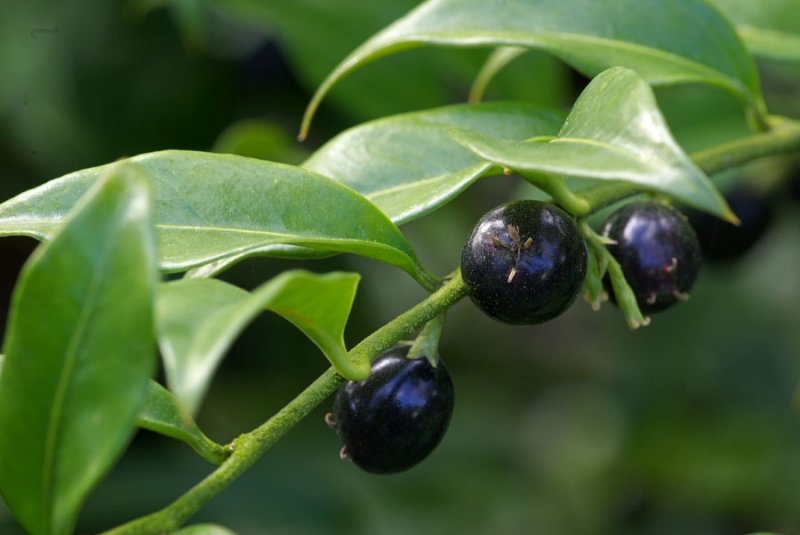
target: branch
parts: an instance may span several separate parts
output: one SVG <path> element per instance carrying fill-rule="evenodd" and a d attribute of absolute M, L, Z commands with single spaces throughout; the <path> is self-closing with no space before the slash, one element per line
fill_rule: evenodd
<path fill-rule="evenodd" d="M 132 521 L 106 532 L 105 535 L 156 535 L 176 530 L 209 501 L 224 490 L 256 462 L 268 449 L 339 387 L 344 380 L 333 368 L 329 368 L 300 394 L 260 427 L 235 439 L 228 447 L 232 450 L 230 457 L 206 478 L 164 509 Z M 400 340 L 411 335 L 426 323 L 452 306 L 466 294 L 460 273 L 456 271 L 441 288 L 407 311 L 377 330 L 352 349 L 350 353 L 362 354 L 372 360 Z"/>
<path fill-rule="evenodd" d="M 108 531 L 104 535 L 155 535 L 176 530 L 204 505 L 224 490 L 260 458 L 268 449 L 339 387 L 343 380 L 331 367 L 293 400 L 260 427 L 235 439 L 229 447 L 232 452 L 229 458 L 207 477 L 166 508 Z M 800 150 L 800 122 L 771 116 L 769 131 L 720 145 L 694 154 L 691 159 L 707 174 L 714 174 L 762 157 Z M 410 336 L 426 323 L 448 309 L 465 295 L 465 288 L 460 274 L 457 270 L 444 285 L 424 300 L 373 333 L 352 349 L 350 353 L 359 353 L 371 360 L 403 338 Z M 622 183 L 611 183 L 588 188 L 580 192 L 580 197 L 589 203 L 592 212 L 641 192 L 640 186 Z"/>

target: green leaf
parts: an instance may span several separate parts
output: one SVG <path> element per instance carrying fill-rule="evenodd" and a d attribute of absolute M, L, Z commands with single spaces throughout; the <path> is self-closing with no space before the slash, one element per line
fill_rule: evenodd
<path fill-rule="evenodd" d="M 235 533 L 228 529 L 217 525 L 209 524 L 199 524 L 197 525 L 187 527 L 173 533 L 172 535 L 235 535 Z"/>
<path fill-rule="evenodd" d="M 796 62 L 800 61 L 800 3 L 796 0 L 711 0 L 710 3 L 716 7 L 735 24 L 736 30 L 752 53 L 758 56 Z"/>
<path fill-rule="evenodd" d="M 370 200 L 397 224 L 406 222 L 430 212 L 451 200 L 479 178 L 494 169 L 452 139 L 448 133 L 455 128 L 520 140 L 535 136 L 556 134 L 563 121 L 559 114 L 542 108 L 520 103 L 493 103 L 476 105 L 456 105 L 420 112 L 403 114 L 366 123 L 345 131 L 320 148 L 303 166 L 348 185 Z"/>
<path fill-rule="evenodd" d="M 159 384 L 154 381 L 149 382 L 144 404 L 138 416 L 136 424 L 138 427 L 180 440 L 192 447 L 200 456 L 212 463 L 220 464 L 230 455 L 225 448 L 206 437 L 191 418 L 185 413 L 173 395 Z"/>
<path fill-rule="evenodd" d="M 195 413 L 218 365 L 231 344 L 250 322 L 265 309 L 275 312 L 293 323 L 313 341 L 343 376 L 358 380 L 367 376 L 370 368 L 369 361 L 352 361 L 344 345 L 343 334 L 360 276 L 352 273 L 334 273 L 318 275 L 303 271 L 288 271 L 270 280 L 251 293 L 216 279 L 185 279 L 162 285 L 158 296 L 157 319 L 159 338 L 169 388 L 189 413 Z"/>
<path fill-rule="evenodd" d="M 607 70 L 595 78 L 578 99 L 557 137 L 549 142 L 503 140 L 461 131 L 452 132 L 454 137 L 486 160 L 521 172 L 539 172 L 569 175 L 599 180 L 632 183 L 647 189 L 668 194 L 690 205 L 735 221 L 724 199 L 711 182 L 692 162 L 673 139 L 657 106 L 652 91 L 643 78 L 633 71 L 620 67 Z"/>
<path fill-rule="evenodd" d="M 375 207 L 355 192 L 331 179 L 297 167 L 235 156 L 185 151 L 163 151 L 130 158 L 153 176 L 155 196 L 155 219 L 158 232 L 161 267 L 167 271 L 181 271 L 226 258 L 269 254 L 274 247 L 279 254 L 289 245 L 299 245 L 329 251 L 355 253 L 385 262 L 405 270 L 428 288 L 434 284 L 420 265 L 410 245 L 400 231 Z M 72 173 L 24 193 L 0 205 L 0 235 L 26 235 L 41 239 L 50 237 L 67 212 L 81 196 L 109 167 L 104 166 Z"/>
<path fill-rule="evenodd" d="M 66 217 L 64 226 L 53 229 L 53 240 L 40 246 L 23 269 L 13 296 L 4 349 L 6 357 L 0 384 L 0 486 L 8 506 L 25 529 L 34 534 L 66 534 L 72 530 L 79 509 L 86 496 L 118 457 L 131 435 L 154 367 L 153 303 L 157 272 L 149 180 L 134 165 L 120 165 L 109 168 L 107 173 Z"/>
<path fill-rule="evenodd" d="M 617 0 L 611 3 L 591 0 L 428 0 L 364 43 L 341 62 L 320 86 L 308 106 L 301 130 L 301 137 L 307 132 L 312 117 L 321 100 L 331 87 L 347 74 L 366 63 L 395 52 L 425 45 L 461 46 L 518 46 L 546 50 L 588 75 L 594 75 L 609 67 L 622 66 L 635 69 L 651 83 L 660 85 L 694 82 L 708 83 L 731 92 L 747 104 L 763 123 L 765 114 L 755 65 L 728 22 L 701 0 Z"/>

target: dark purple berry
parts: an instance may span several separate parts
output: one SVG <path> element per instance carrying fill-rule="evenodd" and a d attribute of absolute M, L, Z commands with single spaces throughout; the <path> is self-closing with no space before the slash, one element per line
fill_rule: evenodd
<path fill-rule="evenodd" d="M 740 220 L 740 225 L 734 225 L 707 213 L 694 210 L 686 212 L 690 223 L 695 231 L 705 259 L 722 262 L 735 260 L 744 255 L 764 234 L 772 220 L 772 203 L 747 184 L 740 184 L 726 193 L 725 197 L 731 209 Z"/>
<path fill-rule="evenodd" d="M 672 208 L 656 202 L 644 201 L 627 204 L 611 215 L 604 227 L 603 234 L 617 243 L 608 247 L 609 251 L 619 263 L 626 279 L 634 293 L 641 311 L 647 314 L 661 311 L 688 297 L 687 293 L 694 283 L 699 269 L 701 256 L 700 247 L 694 232 L 684 215 Z M 612 293 L 607 277 L 606 288 Z"/>
<path fill-rule="evenodd" d="M 448 372 L 441 359 L 435 368 L 427 358 L 407 359 L 410 345 L 397 345 L 373 361 L 370 377 L 358 382 L 348 381 L 338 392 L 334 402 L 333 425 L 343 444 L 343 453 L 359 467 L 371 473 L 392 473 L 409 469 L 427 457 L 440 442 L 448 426 L 454 406 L 453 386 Z"/>
<path fill-rule="evenodd" d="M 488 315 L 503 322 L 515 324 L 537 324 L 558 316 L 572 304 L 582 287 L 586 272 L 587 255 L 585 243 L 573 219 L 558 207 L 540 201 L 525 200 L 507 203 L 492 210 L 480 219 L 466 242 L 461 259 L 461 272 L 471 300 Z"/>

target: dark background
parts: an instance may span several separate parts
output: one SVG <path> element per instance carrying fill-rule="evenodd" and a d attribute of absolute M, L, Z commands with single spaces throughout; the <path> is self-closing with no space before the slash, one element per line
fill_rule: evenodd
<path fill-rule="evenodd" d="M 762 184 L 775 198 L 775 222 L 755 248 L 735 265 L 705 266 L 689 302 L 654 318 L 652 326 L 632 333 L 611 304 L 595 314 L 581 301 L 559 319 L 537 327 L 510 327 L 485 318 L 466 300 L 450 312 L 440 351 L 456 383 L 457 410 L 443 443 L 428 460 L 404 475 L 371 476 L 338 459 L 338 441 L 322 422 L 327 403 L 283 439 L 263 460 L 197 516 L 246 534 L 393 534 L 486 533 L 555 535 L 630 534 L 734 535 L 760 530 L 800 534 L 800 424 L 796 391 L 800 374 L 800 207 L 786 198 L 783 178 L 792 161 L 773 157 L 727 177 Z M 323 104 L 305 145 L 294 142 L 302 111 L 316 85 L 355 45 L 417 4 L 413 0 L 327 2 L 322 0 L 119 1 L 81 0 L 62 2 L 0 0 L 0 198 L 5 199 L 64 173 L 148 151 L 170 148 L 220 151 L 294 163 L 344 128 L 384 115 L 462 101 L 488 50 L 418 50 L 383 59 L 346 78 Z M 314 346 L 285 321 L 264 313 L 232 348 L 199 415 L 199 424 L 212 438 L 224 443 L 264 421 L 328 366 Z M 96 532 L 166 505 L 212 469 L 184 445 L 141 431 L 122 461 L 89 499 L 78 526 L 81 533 Z M 249 289 L 285 269 L 301 266 L 315 271 L 354 270 L 364 274 L 346 337 L 351 345 L 425 296 L 404 272 L 365 259 L 343 256 L 313 263 L 250 259 L 221 277 Z M 482 181 L 451 205 L 403 228 L 427 267 L 441 276 L 456 266 L 466 236 L 481 213 L 511 197 L 531 194 L 530 188 L 512 176 Z M 746 132 L 738 104 L 717 90 L 692 86 L 657 91 L 671 128 L 687 150 L 697 150 Z M 487 99 L 523 99 L 568 111 L 586 80 L 550 56 L 531 52 L 510 65 L 489 88 Z M 783 64 L 760 64 L 770 112 L 800 117 L 800 74 Z M 5 310 L 18 270 L 36 243 L 19 237 L 0 240 L 0 289 Z M 0 534 L 19 532 L 0 503 Z"/>

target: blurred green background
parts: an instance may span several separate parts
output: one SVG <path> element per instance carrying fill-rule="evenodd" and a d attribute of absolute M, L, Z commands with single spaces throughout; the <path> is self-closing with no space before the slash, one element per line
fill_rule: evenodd
<path fill-rule="evenodd" d="M 338 459 L 338 440 L 322 422 L 328 403 L 292 431 L 249 472 L 195 518 L 224 524 L 240 534 L 438 534 L 445 533 L 569 535 L 735 535 L 758 530 L 800 534 L 800 421 L 796 391 L 800 374 L 800 206 L 783 199 L 780 181 L 792 161 L 775 157 L 743 171 L 747 179 L 768 183 L 776 197 L 776 222 L 755 249 L 734 266 L 705 267 L 688 303 L 655 317 L 651 327 L 632 333 L 612 305 L 596 313 L 580 301 L 562 318 L 537 327 L 510 327 L 485 318 L 466 300 L 451 311 L 440 349 L 456 384 L 456 409 L 448 435 L 429 460 L 403 475 L 372 476 Z M 0 195 L 4 199 L 61 174 L 143 152 L 169 148 L 214 150 L 294 163 L 342 129 L 379 116 L 462 101 L 488 50 L 416 50 L 378 61 L 345 80 L 324 103 L 305 145 L 294 141 L 302 110 L 314 88 L 336 63 L 364 39 L 414 6 L 416 1 L 237 0 L 33 1 L 0 0 Z M 327 367 L 313 345 L 285 321 L 265 314 L 249 328 L 228 355 L 199 417 L 200 426 L 216 441 L 226 442 L 264 421 Z M 212 469 L 184 445 L 141 431 L 125 456 L 89 500 L 79 522 L 79 533 L 94 533 L 166 505 Z M 356 270 L 364 275 L 347 334 L 349 346 L 425 296 L 407 275 L 372 261 L 342 256 L 314 262 L 249 259 L 221 277 L 249 289 L 285 269 Z M 480 214 L 509 198 L 534 194 L 514 176 L 485 180 L 439 212 L 402 228 L 432 272 L 444 274 L 456 266 L 465 237 Z M 658 91 L 658 99 L 676 136 L 690 151 L 745 133 L 744 120 L 735 102 L 717 90 L 691 86 Z M 568 110 L 586 80 L 545 54 L 530 53 L 510 65 L 489 87 L 486 99 L 521 99 Z M 800 71 L 785 64 L 760 64 L 770 112 L 800 118 Z M 5 312 L 17 272 L 36 243 L 26 238 L 0 240 L 0 288 Z M 20 533 L 0 503 L 0 534 Z"/>

